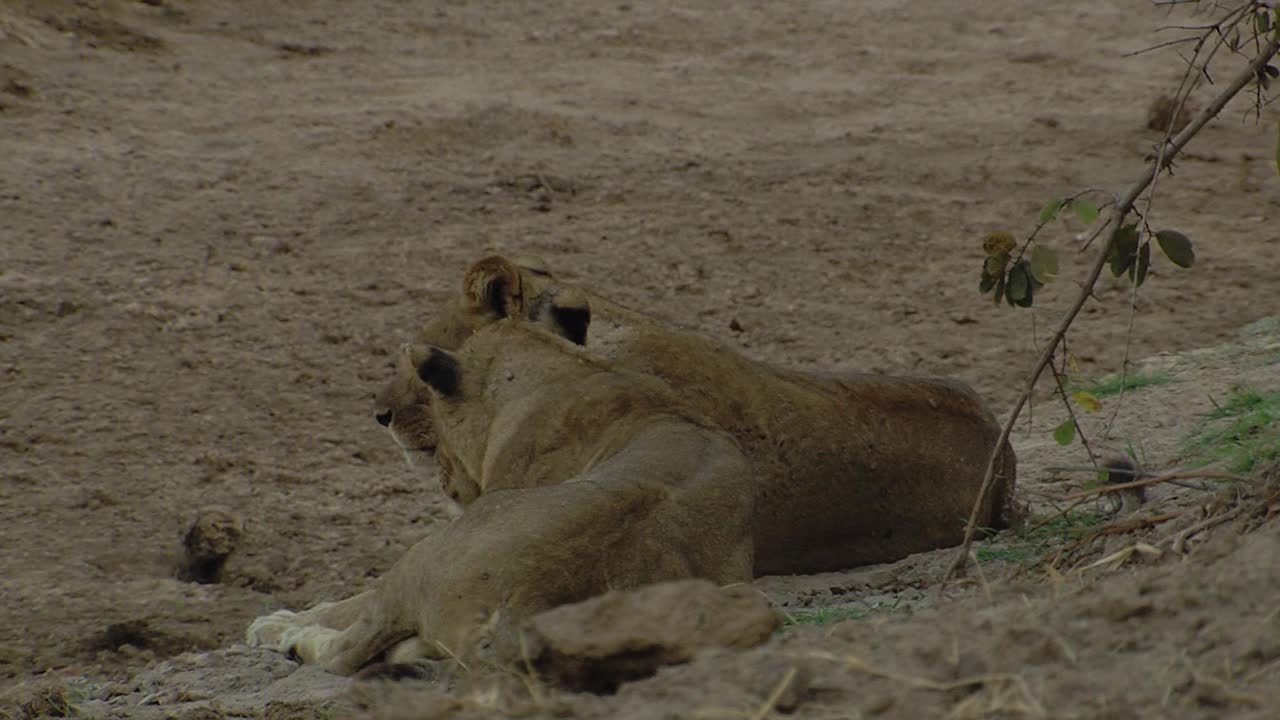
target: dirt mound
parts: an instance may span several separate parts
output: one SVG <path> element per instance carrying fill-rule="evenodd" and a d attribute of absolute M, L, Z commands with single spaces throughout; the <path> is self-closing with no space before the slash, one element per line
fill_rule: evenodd
<path fill-rule="evenodd" d="M 623 683 L 650 676 L 663 666 L 686 663 L 696 655 L 710 649 L 745 649 L 765 642 L 781 621 L 762 595 L 746 586 L 721 589 L 708 581 L 693 580 L 657 584 L 629 592 L 612 592 L 587 601 L 554 609 L 531 618 L 506 662 L 526 661 L 535 674 L 565 688 L 610 693 Z"/>

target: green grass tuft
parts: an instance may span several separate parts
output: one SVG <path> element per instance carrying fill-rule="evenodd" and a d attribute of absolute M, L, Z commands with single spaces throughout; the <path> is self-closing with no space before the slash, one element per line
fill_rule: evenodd
<path fill-rule="evenodd" d="M 1280 391 L 1264 392 L 1247 388 L 1236 388 L 1225 403 L 1206 414 L 1206 427 L 1188 439 L 1185 450 L 1199 466 L 1223 461 L 1230 472 L 1248 473 L 1258 464 L 1280 459 Z"/>
<path fill-rule="evenodd" d="M 784 627 L 799 625 L 823 625 L 848 620 L 860 620 L 870 614 L 871 610 L 867 608 L 827 607 L 800 609 L 793 611 L 785 611 L 783 623 Z"/>
<path fill-rule="evenodd" d="M 974 553 L 979 562 L 999 561 L 1013 563 L 1038 562 L 1047 552 L 1079 539 L 1091 532 L 1104 522 L 1105 516 L 1100 513 L 1088 511 L 1073 511 L 1056 518 L 1030 532 L 1014 533 L 1000 539 L 1000 544 L 994 546 L 982 545 L 975 548 Z M 1028 526 L 1034 527 L 1038 522 L 1034 517 L 1027 520 Z"/>
<path fill-rule="evenodd" d="M 1127 392 L 1145 387 L 1164 385 L 1174 381 L 1173 377 L 1162 371 L 1150 372 L 1136 371 L 1122 376 L 1118 373 L 1112 374 L 1096 380 L 1085 379 L 1067 384 L 1067 391 L 1086 391 L 1099 398 L 1120 394 L 1122 391 Z"/>

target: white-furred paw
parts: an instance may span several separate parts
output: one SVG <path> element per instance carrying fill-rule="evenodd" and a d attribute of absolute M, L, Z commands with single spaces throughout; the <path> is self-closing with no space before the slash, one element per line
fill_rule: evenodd
<path fill-rule="evenodd" d="M 294 655 L 302 662 L 308 664 L 323 664 L 327 662 L 331 654 L 331 647 L 334 640 L 341 632 L 336 630 L 316 625 L 294 626 L 285 631 L 281 640 L 280 651 Z"/>
<path fill-rule="evenodd" d="M 280 610 L 268 615 L 258 617 L 250 624 L 246 632 L 245 643 L 251 646 L 269 647 L 279 652 L 287 652 L 287 646 L 283 642 L 284 634 L 290 629 L 298 626 L 293 618 L 298 614 L 288 610 Z"/>

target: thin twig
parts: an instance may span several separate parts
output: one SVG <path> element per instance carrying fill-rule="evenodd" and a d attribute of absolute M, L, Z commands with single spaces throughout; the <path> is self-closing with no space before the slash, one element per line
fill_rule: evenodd
<path fill-rule="evenodd" d="M 1191 42 L 1199 40 L 1199 36 L 1189 36 L 1164 42 L 1138 50 L 1125 53 L 1122 57 L 1133 57 L 1175 45 Z M 1180 29 L 1193 29 L 1191 28 L 1177 28 Z M 1173 29 L 1171 28 L 1160 28 L 1163 29 Z"/>
<path fill-rule="evenodd" d="M 1199 85 L 1202 79 L 1208 80 L 1207 69 L 1219 49 L 1228 42 L 1227 35 L 1220 30 L 1224 26 L 1233 27 L 1250 5 L 1239 7 L 1206 28 L 1197 40 L 1190 60 L 1187 64 L 1175 95 L 1177 102 L 1169 116 L 1157 154 L 1157 167 L 1164 167 L 1166 163 L 1165 153 L 1177 122 L 1185 110 L 1191 94 Z M 1103 441 L 1110 439 L 1113 426 L 1123 405 L 1134 329 L 1138 308 L 1139 284 L 1137 274 L 1142 246 L 1150 244 L 1153 233 L 1147 223 L 1156 194 L 1159 178 L 1158 172 L 1153 178 L 1145 196 L 1145 206 L 1139 214 L 1147 237 L 1146 243 L 1138 243 L 1134 248 L 1133 284 L 1131 288 L 1128 321 L 1120 372 L 1120 391 L 1103 433 Z M 1216 32 L 1218 39 L 1197 66 L 1196 61 L 1201 57 L 1205 44 Z"/>
<path fill-rule="evenodd" d="M 1052 373 L 1059 393 L 1062 399 L 1070 420 L 1073 424 L 1089 457 L 1091 463 L 1097 466 L 1097 457 L 1087 439 L 1083 428 L 1075 414 L 1071 405 L 1069 398 L 1062 381 L 1062 375 L 1051 361 L 1048 366 Z"/>
<path fill-rule="evenodd" d="M 1208 479 L 1212 478 L 1239 481 L 1247 479 L 1236 475 L 1215 471 L 1176 471 L 1153 477 L 1140 479 L 1124 483 L 1110 484 L 1100 487 L 1082 491 L 1065 497 L 1062 501 L 1073 501 L 1079 499 L 1086 499 L 1094 496 L 1178 480 L 1185 479 Z"/>
<path fill-rule="evenodd" d="M 764 720 L 773 710 L 782 695 L 792 683 L 797 675 L 798 669 L 796 666 L 791 666 L 786 672 L 780 681 L 770 694 L 762 706 L 751 716 L 751 720 Z"/>
<path fill-rule="evenodd" d="M 1123 534 L 1150 527 L 1166 522 L 1182 515 L 1185 510 L 1138 518 L 1120 523 L 1108 525 L 1060 550 L 1055 554 L 1048 567 L 1055 569 L 1059 561 L 1069 554 L 1081 548 L 1089 545 L 1100 537 L 1108 535 Z"/>
<path fill-rule="evenodd" d="M 938 596 L 944 591 L 948 580 L 965 565 L 982 510 L 995 479 L 997 465 L 1002 457 L 1014 425 L 1040 377 L 1075 318 L 1091 295 L 1092 289 L 1106 264 L 1114 237 L 1114 231 L 1112 237 L 1098 252 L 1080 293 L 1060 322 L 1052 338 L 1043 351 L 1028 379 L 1026 386 L 1015 404 L 989 457 L 983 480 L 966 525 L 964 539 L 938 587 Z M 1251 81 L 1256 81 L 1257 74 L 1280 49 L 1280 33 L 1273 33 L 1271 38 L 1244 70 L 1240 73 L 1180 132 L 1162 148 L 1161 157 L 1152 160 L 1142 175 L 1117 202 L 1109 216 L 1118 229 L 1136 201 L 1159 173 L 1211 119 L 1215 117 L 1230 100 Z"/>
<path fill-rule="evenodd" d="M 1086 501 L 1081 499 L 1062 509 L 1046 517 L 1032 527 L 1025 531 L 1026 534 L 1029 534 L 1064 516 Z"/>

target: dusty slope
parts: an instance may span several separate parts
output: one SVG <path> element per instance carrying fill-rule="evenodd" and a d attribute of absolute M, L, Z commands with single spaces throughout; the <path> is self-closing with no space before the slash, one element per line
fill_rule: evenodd
<path fill-rule="evenodd" d="M 948 591 L 944 606 L 931 607 L 936 584 L 953 551 L 920 554 L 897 563 L 799 578 L 764 578 L 754 585 L 793 618 L 854 616 L 858 619 L 816 627 L 796 624 L 760 648 L 741 654 L 711 653 L 647 680 L 626 685 L 613 697 L 566 694 L 532 683 L 525 667 L 484 670 L 437 664 L 442 680 L 384 685 L 341 678 L 238 644 L 208 652 L 181 654 L 116 682 L 64 672 L 18 684 L 2 699 L 25 704 L 18 717 L 65 702 L 84 717 L 328 717 L 334 714 L 398 718 L 477 717 L 751 717 L 765 705 L 798 717 L 970 717 L 1131 718 L 1272 717 L 1280 696 L 1280 563 L 1280 464 L 1259 469 L 1252 480 L 1199 491 L 1169 486 L 1152 488 L 1148 502 L 1134 513 L 1110 514 L 1109 503 L 1090 503 L 1076 513 L 1092 518 L 1081 536 L 1093 539 L 1053 560 L 1072 538 L 1052 538 L 1043 543 L 1012 532 L 977 547 L 982 569 Z M 1233 388 L 1280 389 L 1280 317 L 1247 327 L 1237 342 L 1197 351 L 1159 356 L 1142 365 L 1169 368 L 1170 383 L 1130 392 L 1115 423 L 1117 434 L 1139 434 L 1148 449 L 1180 448 L 1188 433 L 1205 425 L 1204 413 Z M 1023 489 L 1038 516 L 1053 510 L 1052 500 L 1082 486 L 1045 469 L 1069 451 L 1041 444 L 1059 409 L 1053 408 L 1016 438 L 1023 459 Z M 1012 563 L 997 560 L 1030 547 L 1034 550 Z M 1037 553 L 1056 571 L 1034 562 Z"/>

